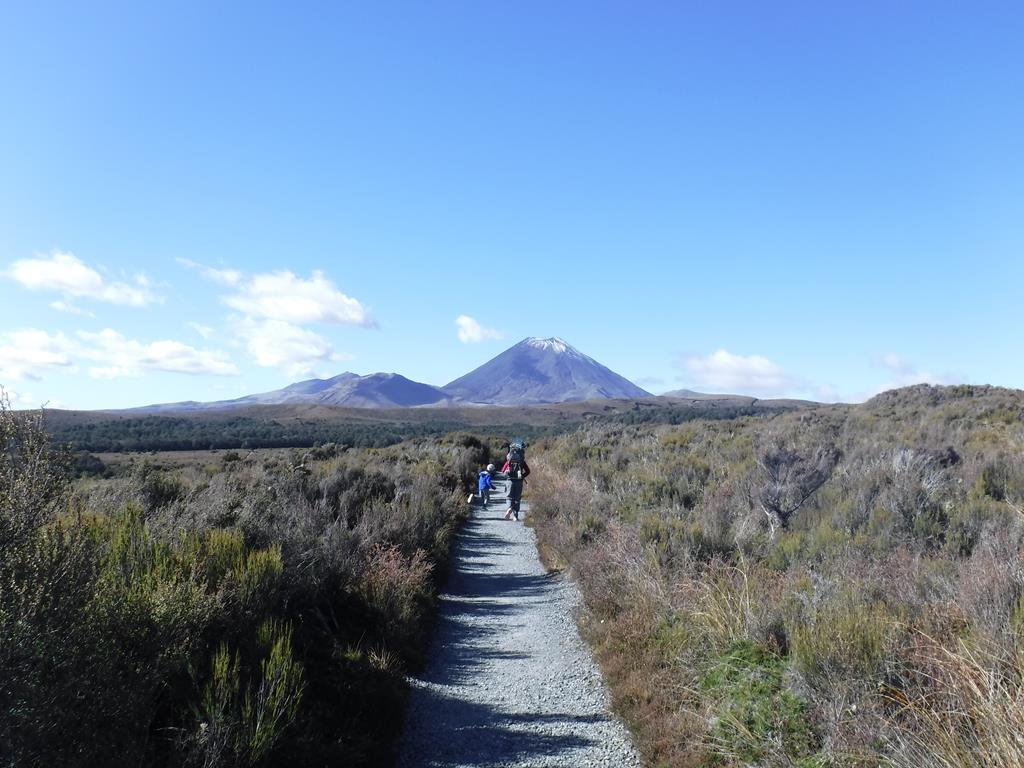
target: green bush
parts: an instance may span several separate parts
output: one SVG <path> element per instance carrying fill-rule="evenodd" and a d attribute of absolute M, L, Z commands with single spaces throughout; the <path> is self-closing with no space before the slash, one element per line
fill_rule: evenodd
<path fill-rule="evenodd" d="M 198 702 L 192 707 L 196 726 L 182 738 L 181 745 L 187 764 L 207 766 L 244 766 L 261 764 L 269 756 L 273 747 L 297 715 L 305 684 L 303 669 L 292 657 L 292 629 L 273 618 L 260 625 L 256 641 L 256 656 L 246 665 L 239 652 L 231 653 L 225 644 L 220 645 L 215 653 Z"/>
<path fill-rule="evenodd" d="M 804 703 L 784 687 L 785 664 L 781 658 L 748 641 L 738 641 L 729 647 L 726 653 L 711 664 L 700 679 L 700 687 L 712 705 L 711 726 L 707 737 L 710 753 L 706 765 L 791 765 L 796 761 L 805 761 L 814 756 L 817 745 L 805 711 Z"/>

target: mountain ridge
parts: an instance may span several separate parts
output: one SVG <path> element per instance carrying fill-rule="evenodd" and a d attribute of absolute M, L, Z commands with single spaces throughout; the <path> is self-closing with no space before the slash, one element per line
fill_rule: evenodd
<path fill-rule="evenodd" d="M 195 411 L 230 410 L 257 405 L 310 404 L 362 408 L 402 408 L 462 406 L 519 406 L 618 398 L 631 399 L 653 397 L 649 393 L 559 338 L 527 337 L 477 368 L 441 387 L 411 380 L 397 373 L 376 373 L 364 375 L 347 372 L 325 379 L 310 379 L 293 383 L 279 389 L 232 399 L 206 402 L 190 401 L 149 405 L 123 410 L 162 414 L 186 413 Z"/>
<path fill-rule="evenodd" d="M 149 405 L 125 410 L 159 413 L 175 413 L 202 410 L 232 410 L 258 405 L 282 405 L 295 404 L 341 406 L 363 408 L 416 407 L 429 405 L 440 406 L 447 405 L 450 398 L 437 387 L 411 380 L 397 373 L 376 373 L 365 375 L 346 372 L 327 379 L 312 379 L 296 382 L 280 389 L 227 400 L 203 402 L 193 401 Z"/>

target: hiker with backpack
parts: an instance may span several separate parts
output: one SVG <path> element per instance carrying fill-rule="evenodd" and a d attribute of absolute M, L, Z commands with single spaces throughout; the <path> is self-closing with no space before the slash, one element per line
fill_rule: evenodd
<path fill-rule="evenodd" d="M 524 480 L 531 472 L 525 458 L 526 443 L 521 440 L 517 440 L 510 443 L 506 461 L 501 472 L 509 479 L 508 495 L 509 507 L 505 515 L 505 519 L 510 519 L 513 515 L 518 521 Z"/>
<path fill-rule="evenodd" d="M 489 464 L 486 468 L 480 471 L 478 478 L 478 489 L 482 504 L 485 508 L 489 504 L 490 500 L 490 493 L 495 487 L 492 481 L 492 475 L 495 469 L 495 464 Z"/>

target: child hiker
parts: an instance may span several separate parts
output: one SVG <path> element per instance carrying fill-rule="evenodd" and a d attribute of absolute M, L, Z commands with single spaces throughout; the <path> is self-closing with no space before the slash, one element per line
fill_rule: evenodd
<path fill-rule="evenodd" d="M 489 464 L 486 468 L 480 471 L 478 478 L 478 489 L 480 498 L 485 508 L 490 501 L 490 493 L 494 488 L 492 480 L 492 474 L 495 468 L 495 464 Z"/>

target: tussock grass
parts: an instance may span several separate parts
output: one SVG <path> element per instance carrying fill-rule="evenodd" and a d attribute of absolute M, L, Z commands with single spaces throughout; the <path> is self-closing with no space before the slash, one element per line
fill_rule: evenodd
<path fill-rule="evenodd" d="M 918 664 L 926 676 L 926 684 L 911 693 L 893 689 L 887 694 L 894 708 L 888 742 L 891 754 L 886 763 L 897 768 L 965 768 L 972 766 L 1007 768 L 1024 765 L 1024 686 L 1022 682 L 1022 659 L 1019 648 L 1011 655 L 993 655 L 962 643 L 951 649 L 930 637 L 921 635 L 914 649 Z"/>

